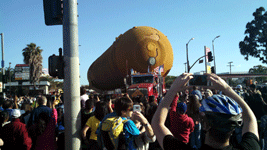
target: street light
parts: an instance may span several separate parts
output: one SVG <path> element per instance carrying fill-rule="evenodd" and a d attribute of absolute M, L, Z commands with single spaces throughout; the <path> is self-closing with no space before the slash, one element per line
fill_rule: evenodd
<path fill-rule="evenodd" d="M 187 61 L 187 73 L 189 73 L 190 69 L 189 70 L 190 65 L 189 67 L 188 53 L 188 45 L 191 40 L 194 40 L 194 38 L 191 38 L 186 45 L 186 49 Z"/>
<path fill-rule="evenodd" d="M 216 75 L 216 67 L 215 58 L 214 45 L 214 41 L 215 39 L 220 37 L 220 35 L 216 36 L 212 41 L 213 53 L 214 67 L 214 72 Z"/>

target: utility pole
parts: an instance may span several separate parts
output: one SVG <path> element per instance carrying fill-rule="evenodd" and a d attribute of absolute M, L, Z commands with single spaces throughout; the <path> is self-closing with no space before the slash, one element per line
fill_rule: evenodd
<path fill-rule="evenodd" d="M 64 115 L 65 121 L 65 149 L 70 150 L 81 149 L 80 130 L 81 132 L 81 114 L 80 109 L 81 111 L 80 98 L 80 89 L 79 66 L 79 58 L 78 27 L 78 19 L 77 4 L 77 0 L 64 0 L 63 3 L 63 40 L 64 62 L 64 96 L 65 102 L 64 106 L 66 111 Z"/>
<path fill-rule="evenodd" d="M 230 67 L 230 75 L 231 73 L 231 67 L 235 65 L 232 65 L 233 61 L 227 63 L 230 65 L 226 65 Z"/>
<path fill-rule="evenodd" d="M 2 56 L 2 60 L 1 64 L 2 68 L 2 90 L 3 96 L 2 94 L 4 100 L 5 97 L 5 91 L 4 93 L 5 89 L 5 85 L 4 80 L 3 80 L 5 75 L 4 62 L 4 33 L 0 33 L 1 37 L 1 42 Z"/>
<path fill-rule="evenodd" d="M 185 66 L 185 74 L 186 72 L 186 63 L 187 65 L 186 61 L 184 64 Z"/>

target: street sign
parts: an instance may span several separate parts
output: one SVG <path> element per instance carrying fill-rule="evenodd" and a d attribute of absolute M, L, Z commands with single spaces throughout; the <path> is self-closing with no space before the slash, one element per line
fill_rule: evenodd
<path fill-rule="evenodd" d="M 144 95 L 141 91 L 137 89 L 131 96 L 132 97 L 136 97 L 140 95 L 140 96 L 144 96 Z"/>

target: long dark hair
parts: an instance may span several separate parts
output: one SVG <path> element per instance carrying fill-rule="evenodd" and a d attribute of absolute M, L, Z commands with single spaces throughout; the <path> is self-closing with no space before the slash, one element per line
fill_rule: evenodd
<path fill-rule="evenodd" d="M 200 102 L 199 101 L 198 97 L 195 95 L 190 95 L 189 97 L 189 101 L 187 111 L 188 116 L 193 118 L 194 120 L 194 118 L 198 117 L 199 113 Z"/>
<path fill-rule="evenodd" d="M 130 99 L 126 97 L 124 97 L 117 99 L 115 102 L 115 110 L 118 116 L 121 116 L 122 115 L 121 111 L 128 111 L 126 110 L 130 107 L 133 107 L 133 101 Z"/>
<path fill-rule="evenodd" d="M 97 102 L 95 107 L 95 111 L 94 114 L 95 112 L 95 116 L 99 121 L 103 121 L 102 120 L 108 113 L 107 103 L 103 101 L 98 101 L 100 102 Z"/>
<path fill-rule="evenodd" d="M 4 123 L 4 121 L 9 119 L 9 113 L 7 111 L 4 111 L 0 112 L 0 124 L 2 128 L 2 124 Z"/>
<path fill-rule="evenodd" d="M 62 121 L 63 125 L 64 123 L 64 117 L 63 108 L 59 107 L 58 109 L 57 107 L 58 120 L 57 121 L 58 123 Z"/>
<path fill-rule="evenodd" d="M 49 115 L 47 113 L 43 112 L 39 114 L 37 122 L 37 127 L 35 133 L 36 131 L 37 136 L 42 135 L 44 132 L 50 119 Z"/>

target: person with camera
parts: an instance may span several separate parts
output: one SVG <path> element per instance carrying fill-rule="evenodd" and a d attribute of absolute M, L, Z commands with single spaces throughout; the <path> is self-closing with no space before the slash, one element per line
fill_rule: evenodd
<path fill-rule="evenodd" d="M 209 80 L 213 83 L 213 86 L 208 88 L 213 88 L 218 90 L 222 90 L 225 95 L 213 95 L 213 96 L 203 100 L 200 110 L 204 120 L 203 125 L 206 131 L 206 135 L 204 145 L 202 145 L 200 149 L 251 149 L 255 150 L 260 148 L 258 141 L 259 139 L 257 121 L 255 116 L 250 108 L 242 98 L 222 79 L 218 76 L 214 74 L 205 74 Z M 177 92 L 182 91 L 186 89 L 188 81 L 193 78 L 192 73 L 185 73 L 176 78 L 169 91 L 162 102 L 159 106 L 152 120 L 152 127 L 156 136 L 158 141 L 162 148 L 167 149 L 193 149 L 190 146 L 176 139 L 172 134 L 168 128 L 164 125 L 168 112 L 169 107 L 174 97 Z M 242 141 L 235 147 L 231 146 L 229 142 L 230 137 L 236 126 L 240 126 L 242 121 L 243 117 Z"/>
<path fill-rule="evenodd" d="M 133 141 L 136 150 L 148 150 L 149 148 L 149 143 L 155 142 L 156 140 L 156 136 L 155 136 L 152 128 L 148 121 L 145 117 L 141 112 L 141 107 L 138 103 L 138 105 L 132 105 L 134 106 L 133 113 L 131 119 L 135 124 L 138 129 L 139 129 L 140 133 L 137 137 L 134 138 L 134 143 Z M 134 107 L 137 106 L 137 108 Z"/>

